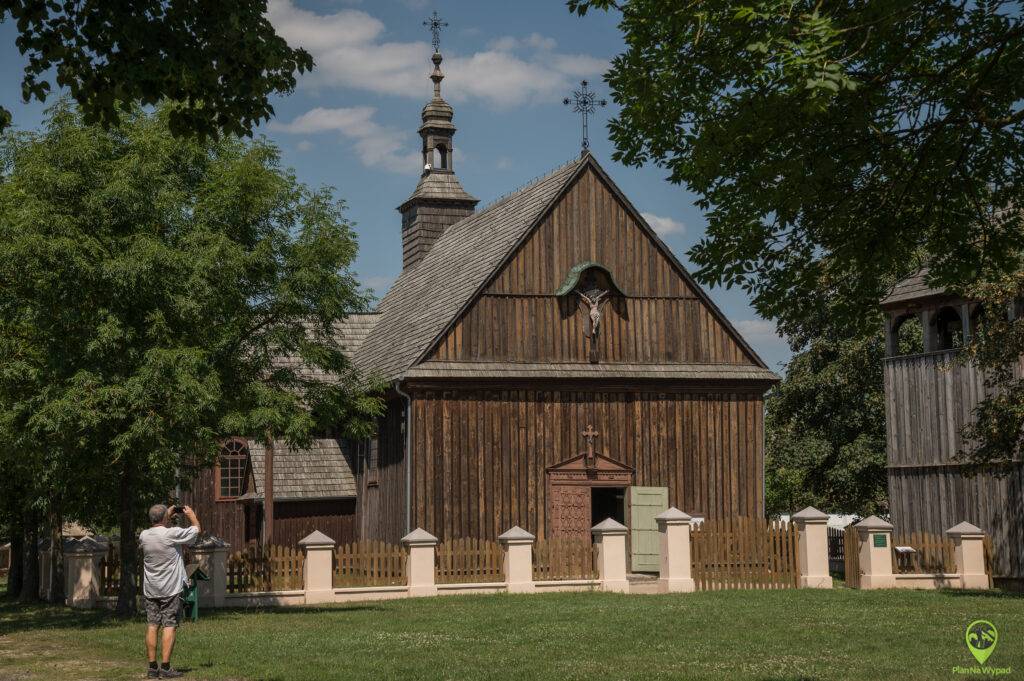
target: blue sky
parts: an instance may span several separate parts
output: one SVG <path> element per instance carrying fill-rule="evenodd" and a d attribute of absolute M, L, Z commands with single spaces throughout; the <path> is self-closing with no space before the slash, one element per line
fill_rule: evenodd
<path fill-rule="evenodd" d="M 307 185 L 332 185 L 347 203 L 361 243 L 356 268 L 364 284 L 382 296 L 401 270 L 400 222 L 396 207 L 413 191 L 419 171 L 417 126 L 421 107 L 431 95 L 430 32 L 421 24 L 435 8 L 449 25 L 442 34 L 443 95 L 455 108 L 455 170 L 465 188 L 485 204 L 578 155 L 581 123 L 561 102 L 585 78 L 600 94 L 608 94 L 600 76 L 624 44 L 614 16 L 598 12 L 577 18 L 558 0 L 522 0 L 518 2 L 457 2 L 453 0 L 270 0 L 269 19 L 292 46 L 302 45 L 313 54 L 318 68 L 302 77 L 294 94 L 274 100 L 276 118 L 260 130 L 280 146 L 285 161 Z M 591 121 L 591 151 L 687 267 L 686 250 L 703 235 L 706 223 L 691 192 L 664 181 L 665 173 L 657 168 L 632 169 L 613 163 L 605 123 L 615 112 L 612 102 Z M 710 289 L 709 294 L 773 369 L 790 356 L 787 346 L 774 334 L 774 325 L 758 317 L 741 290 Z M 20 101 L 20 80 L 24 61 L 15 48 L 16 29 L 10 21 L 0 24 L 0 103 L 13 112 L 15 126 L 29 128 L 39 125 L 44 106 Z"/>

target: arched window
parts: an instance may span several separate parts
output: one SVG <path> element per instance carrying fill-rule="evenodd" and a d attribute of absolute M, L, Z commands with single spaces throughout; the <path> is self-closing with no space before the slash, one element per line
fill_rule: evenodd
<path fill-rule="evenodd" d="M 249 455 L 247 447 L 244 441 L 237 439 L 232 439 L 225 442 L 222 446 L 216 470 L 216 488 L 218 500 L 232 500 L 238 498 L 243 492 Z"/>
<path fill-rule="evenodd" d="M 448 150 L 444 144 L 437 144 L 434 150 L 434 156 L 433 160 L 434 168 L 438 169 L 447 170 L 449 167 L 449 155 Z"/>
<path fill-rule="evenodd" d="M 934 318 L 934 322 L 936 329 L 937 350 L 948 350 L 963 347 L 963 326 L 961 317 L 955 308 L 946 306 L 939 309 Z"/>
<path fill-rule="evenodd" d="M 922 326 L 919 317 L 914 314 L 907 314 L 895 319 L 893 330 L 896 342 L 895 355 L 903 355 L 921 354 L 924 350 Z"/>

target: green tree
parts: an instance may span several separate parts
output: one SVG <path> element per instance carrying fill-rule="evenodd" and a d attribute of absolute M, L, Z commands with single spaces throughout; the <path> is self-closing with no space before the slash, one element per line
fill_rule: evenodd
<path fill-rule="evenodd" d="M 368 436 L 382 401 L 367 391 L 332 333 L 341 318 L 368 305 L 349 268 L 357 250 L 354 235 L 330 189 L 309 189 L 280 167 L 278 150 L 262 139 L 247 143 L 228 136 L 213 142 L 172 136 L 169 123 L 173 106 L 148 114 L 134 108 L 111 130 L 85 124 L 80 113 L 63 102 L 51 110 L 42 132 L 8 133 L 0 146 L 0 401 L 2 433 L 17 440 L 18 447 L 0 452 L 2 468 L 19 461 L 35 485 L 15 489 L 5 476 L 0 481 L 0 498 L 17 492 L 27 505 L 58 489 L 70 490 L 64 508 L 86 522 L 120 526 L 127 578 L 121 580 L 118 609 L 134 610 L 134 531 L 147 506 L 214 459 L 219 438 L 227 434 L 281 437 L 297 445 L 322 428 L 339 425 L 351 437 Z"/>
<path fill-rule="evenodd" d="M 887 512 L 884 396 L 882 389 L 882 361 L 884 353 L 884 337 L 879 333 L 866 340 L 815 339 L 789 362 L 785 377 L 766 399 L 766 507 L 770 514 L 795 512 L 809 505 L 831 512 L 866 515 Z"/>
<path fill-rule="evenodd" d="M 44 101 L 51 90 L 50 78 L 77 100 L 85 121 L 111 127 L 136 103 L 152 106 L 165 99 L 178 102 L 168 113 L 168 123 L 174 134 L 251 134 L 254 125 L 273 116 L 269 95 L 293 90 L 296 74 L 312 69 L 313 60 L 305 50 L 290 48 L 266 18 L 267 1 L 223 2 L 196 0 L 136 0 L 128 4 L 103 0 L 0 0 L 0 23 L 9 15 L 16 25 L 18 50 L 27 58 L 22 85 L 22 99 Z M 0 132 L 11 122 L 11 113 L 0 106 Z"/>
<path fill-rule="evenodd" d="M 818 2 L 809 0 L 627 0 L 569 0 L 569 8 L 583 15 L 590 9 L 619 9 L 627 49 L 614 59 L 606 78 L 621 111 L 609 124 L 616 159 L 631 165 L 654 164 L 666 169 L 669 179 L 698 193 L 709 223 L 706 236 L 688 253 L 703 284 L 741 287 L 751 294 L 757 310 L 790 336 L 814 336 L 814 326 L 827 310 L 844 339 L 868 338 L 876 332 L 874 311 L 888 284 L 928 261 L 933 285 L 961 291 L 977 282 L 993 282 L 1020 268 L 1024 239 L 1019 206 L 1024 204 L 1024 21 L 1018 1 L 899 0 Z M 1013 414 L 990 401 L 988 407 L 1005 416 L 989 423 L 1008 425 Z M 991 442 L 1021 443 L 1004 432 Z"/>

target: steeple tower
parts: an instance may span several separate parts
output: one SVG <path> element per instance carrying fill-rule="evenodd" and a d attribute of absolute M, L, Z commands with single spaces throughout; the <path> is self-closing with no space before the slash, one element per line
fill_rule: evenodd
<path fill-rule="evenodd" d="M 423 172 L 414 192 L 398 209 L 402 216 L 403 269 L 413 266 L 423 258 L 446 228 L 473 213 L 479 200 L 465 192 L 454 173 L 453 164 L 453 139 L 456 129 L 452 122 L 454 109 L 441 97 L 441 82 L 444 76 L 441 70 L 442 57 L 439 51 L 439 30 L 444 24 L 435 13 L 428 23 L 434 35 L 433 71 L 430 76 L 433 86 L 433 97 L 422 109 L 422 123 L 418 131 L 422 139 Z"/>

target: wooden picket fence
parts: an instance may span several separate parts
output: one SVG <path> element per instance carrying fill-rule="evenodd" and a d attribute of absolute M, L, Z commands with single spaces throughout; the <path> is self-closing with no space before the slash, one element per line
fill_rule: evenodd
<path fill-rule="evenodd" d="M 859 532 L 851 525 L 844 528 L 844 553 L 845 573 L 844 580 L 847 587 L 854 588 L 860 588 L 860 581 L 861 573 L 859 561 L 861 541 L 860 543 Z"/>
<path fill-rule="evenodd" d="M 533 580 L 538 581 L 597 579 L 598 575 L 596 567 L 596 546 L 588 539 L 556 538 L 538 539 L 533 548 Z"/>
<path fill-rule="evenodd" d="M 892 538 L 892 565 L 894 574 L 917 574 L 956 573 L 954 542 L 948 537 L 925 532 L 913 532 L 902 534 L 894 534 Z M 901 555 L 895 550 L 896 546 L 909 546 L 915 549 L 915 553 Z"/>
<path fill-rule="evenodd" d="M 406 552 L 402 546 L 373 540 L 363 540 L 340 545 L 336 548 L 333 573 L 333 584 L 334 588 L 374 586 L 390 586 L 406 584 Z"/>
<path fill-rule="evenodd" d="M 503 571 L 503 550 L 497 542 L 478 538 L 465 537 L 447 540 L 436 547 L 436 582 L 442 584 L 493 582 L 500 582 L 504 580 Z"/>
<path fill-rule="evenodd" d="M 795 525 L 761 518 L 732 517 L 706 521 L 692 529 L 691 538 L 693 577 L 698 590 L 732 589 L 771 589 L 794 588 L 798 586 L 797 533 Z"/>
<path fill-rule="evenodd" d="M 251 545 L 229 556 L 227 563 L 227 593 L 241 593 L 292 590 L 302 589 L 304 585 L 304 552 L 299 548 L 276 545 L 265 547 Z"/>

